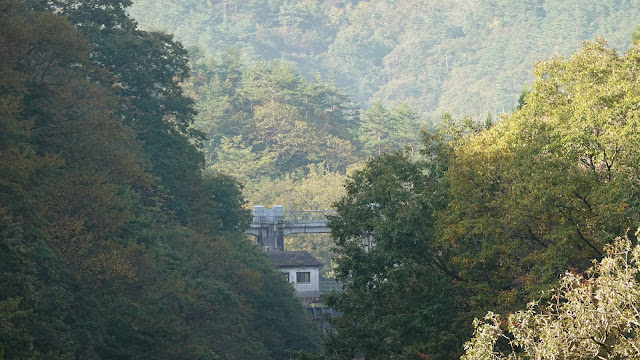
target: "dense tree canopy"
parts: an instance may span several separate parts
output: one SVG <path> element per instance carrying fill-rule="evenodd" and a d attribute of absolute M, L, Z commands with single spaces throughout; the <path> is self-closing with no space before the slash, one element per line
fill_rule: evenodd
<path fill-rule="evenodd" d="M 417 112 L 405 102 L 395 107 L 387 109 L 381 101 L 377 99 L 369 109 L 362 114 L 362 122 L 360 127 L 358 136 L 359 140 L 362 144 L 363 150 L 368 156 L 379 156 L 384 153 L 389 153 L 404 148 L 409 148 L 413 153 L 420 143 L 419 130 L 427 124 L 420 124 L 420 117 Z"/>
<path fill-rule="evenodd" d="M 204 132 L 209 139 L 205 148 L 207 155 L 207 168 L 216 171 L 229 171 L 245 182 L 259 179 L 264 176 L 272 178 L 311 164 L 323 163 L 329 171 L 343 171 L 355 161 L 356 150 L 354 137 L 358 124 L 358 112 L 351 102 L 340 90 L 318 78 L 308 82 L 288 63 L 276 61 L 266 64 L 245 65 L 237 50 L 230 50 L 217 61 L 203 57 L 196 57 L 192 79 L 186 86 L 198 101 L 199 114 L 196 118 L 195 127 Z M 244 168 L 236 168 L 240 163 Z"/>
<path fill-rule="evenodd" d="M 336 278 L 344 282 L 346 292 L 330 296 L 327 303 L 343 313 L 333 321 L 338 333 L 327 340 L 328 353 L 340 359 L 351 359 L 355 354 L 364 353 L 371 359 L 399 358 L 418 359 L 425 356 L 440 359 L 449 358 L 459 351 L 455 343 L 457 329 L 455 316 L 460 309 L 455 301 L 456 293 L 451 281 L 459 278 L 445 263 L 447 255 L 435 246 L 435 222 L 439 213 L 447 204 L 446 186 L 442 180 L 451 153 L 442 134 L 427 136 L 428 145 L 423 161 L 415 162 L 402 152 L 370 159 L 363 169 L 350 176 L 346 184 L 346 195 L 336 203 L 337 215 L 329 219 L 335 244 Z"/>
<path fill-rule="evenodd" d="M 514 311 L 540 296 L 540 291 L 552 287 L 564 271 L 582 272 L 603 256 L 602 248 L 638 223 L 638 136 L 638 47 L 621 56 L 602 40 L 584 43 L 581 49 L 569 58 L 556 57 L 536 65 L 535 79 L 530 89 L 524 94 L 518 109 L 495 124 L 456 126 L 446 117 L 440 128 L 445 136 L 435 143 L 428 137 L 420 157 L 413 160 L 400 154 L 385 155 L 373 160 L 347 180 L 345 196 L 335 204 L 339 214 L 330 221 L 336 248 L 336 276 L 345 282 L 345 293 L 332 297 L 329 302 L 344 313 L 334 321 L 340 336 L 331 337 L 325 346 L 329 356 L 346 357 L 361 352 L 372 358 L 407 357 L 455 357 L 456 347 L 444 344 L 469 331 L 470 318 L 491 310 L 500 313 Z M 538 346 L 536 334 L 520 334 L 532 344 L 514 340 L 516 346 Z M 489 334 L 499 323 L 493 320 L 478 330 L 478 338 Z M 497 337 L 480 345 L 490 352 Z M 408 315 L 422 327 L 418 330 L 404 317 Z M 403 332 L 408 329 L 421 334 L 416 339 Z M 476 352 L 478 359 L 490 353 Z M 420 318 L 437 308 L 436 314 Z"/>
<path fill-rule="evenodd" d="M 284 59 L 294 62 L 308 79 L 319 73 L 327 76 L 333 73 L 339 86 L 348 87 L 355 100 L 368 107 L 374 99 L 381 99 L 393 106 L 406 101 L 413 107 L 433 120 L 447 112 L 459 117 L 471 115 L 475 118 L 485 117 L 487 113 L 501 114 L 512 110 L 523 87 L 532 81 L 531 69 L 535 61 L 556 54 L 567 56 L 578 49 L 581 41 L 590 40 L 597 36 L 607 38 L 617 50 L 626 50 L 630 44 L 630 34 L 637 25 L 640 10 L 632 1 L 608 0 L 527 0 L 507 1 L 485 0 L 474 1 L 462 0 L 363 0 L 357 1 L 335 0 L 254 0 L 241 2 L 224 0 L 199 1 L 135 0 L 131 12 L 144 28 L 168 31 L 189 46 L 199 45 L 211 55 L 219 55 L 230 47 L 237 47 L 252 61 Z"/>
<path fill-rule="evenodd" d="M 54 4 L 5 0 L 0 5 L 0 213 L 0 359 L 146 359 L 287 358 L 289 349 L 315 351 L 317 336 L 292 290 L 261 252 L 240 234 L 249 220 L 239 184 L 227 175 L 202 176 L 202 156 L 193 143 L 198 139 L 189 125 L 194 114 L 193 103 L 183 95 L 177 83 L 187 75 L 186 52 L 166 35 L 142 32 L 124 13 L 125 2 L 63 2 Z"/>
<path fill-rule="evenodd" d="M 634 145 L 638 140 L 640 126 L 638 122 L 637 47 L 621 58 L 602 41 L 585 44 L 581 50 L 569 58 L 555 58 L 537 65 L 536 78 L 520 109 L 489 130 L 469 138 L 459 146 L 447 178 L 451 185 L 452 201 L 444 221 L 442 244 L 455 245 L 457 252 L 453 259 L 470 279 L 484 279 L 477 293 L 490 298 L 508 307 L 537 289 L 539 285 L 553 283 L 558 273 L 570 267 L 585 270 L 592 258 L 600 258 L 603 245 L 638 222 L 638 151 Z M 487 273 L 486 268 L 496 269 Z"/>

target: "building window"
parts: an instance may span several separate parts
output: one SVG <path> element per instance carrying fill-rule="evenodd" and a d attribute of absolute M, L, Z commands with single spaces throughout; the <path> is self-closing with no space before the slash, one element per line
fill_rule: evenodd
<path fill-rule="evenodd" d="M 297 272 L 296 275 L 296 282 L 299 283 L 310 283 L 310 272 Z"/>
<path fill-rule="evenodd" d="M 289 272 L 283 272 L 283 273 L 285 276 L 287 282 L 290 282 L 290 276 Z"/>

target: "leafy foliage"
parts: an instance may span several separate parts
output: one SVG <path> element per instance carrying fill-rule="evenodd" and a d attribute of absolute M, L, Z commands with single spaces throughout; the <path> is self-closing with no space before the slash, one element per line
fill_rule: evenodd
<path fill-rule="evenodd" d="M 186 52 L 166 35 L 142 32 L 124 13 L 125 1 L 47 2 L 0 1 L 0 141 L 0 357 L 8 359 L 144 359 L 287 358 L 289 349 L 314 351 L 317 335 L 290 287 L 269 264 L 264 254 L 240 235 L 248 220 L 240 187 L 234 179 L 221 175 L 206 177 L 201 174 L 202 156 L 194 145 L 198 139 L 189 124 L 194 113 L 191 101 L 183 95 L 177 83 L 186 76 Z M 284 313 L 279 323 L 273 320 Z"/>
<path fill-rule="evenodd" d="M 362 123 L 359 129 L 359 139 L 363 146 L 364 152 L 371 156 L 379 156 L 383 153 L 389 153 L 407 147 L 413 152 L 418 146 L 420 142 L 419 131 L 421 126 L 418 113 L 414 110 L 405 102 L 388 110 L 380 100 L 373 102 L 372 106 L 362 114 Z"/>
<path fill-rule="evenodd" d="M 636 305 L 640 299 L 640 288 L 636 279 L 639 271 L 640 250 L 626 237 L 617 239 L 605 248 L 605 257 L 586 272 L 584 276 L 568 271 L 560 281 L 557 289 L 550 290 L 546 296 L 551 299 L 543 306 L 536 302 L 529 303 L 527 309 L 511 314 L 504 325 L 499 316 L 489 311 L 483 322 L 476 319 L 474 339 L 465 344 L 466 353 L 461 359 L 556 359 L 560 358 L 583 359 L 599 358 L 604 359 L 637 358 L 640 354 L 638 347 L 638 324 L 640 317 Z M 497 349 L 495 344 L 501 338 L 509 344 L 506 350 Z M 507 330 L 507 335 L 502 331 L 505 326 Z"/>
<path fill-rule="evenodd" d="M 167 5 L 171 27 L 188 10 L 195 25 L 207 23 L 220 47 L 214 58 L 194 48 L 190 70 L 188 52 L 168 34 L 142 31 L 126 12 L 129 0 L 57 1 L 0 1 L 0 296 L 0 357 L 12 359 L 62 358 L 182 359 L 315 357 L 317 338 L 291 288 L 270 265 L 263 254 L 240 234 L 249 220 L 239 181 L 246 182 L 250 198 L 267 204 L 284 203 L 285 189 L 292 190 L 291 207 L 322 208 L 335 201 L 338 213 L 331 220 L 335 259 L 334 275 L 345 283 L 345 293 L 332 295 L 327 302 L 343 314 L 333 322 L 338 332 L 325 338 L 325 356 L 332 358 L 450 358 L 460 354 L 459 340 L 469 336 L 468 318 L 491 309 L 511 312 L 556 282 L 559 273 L 571 269 L 545 309 L 536 304 L 510 317 L 511 337 L 503 338 L 496 315 L 478 327 L 477 340 L 467 348 L 494 357 L 506 345 L 507 357 L 570 357 L 568 350 L 601 357 L 632 356 L 636 311 L 624 301 L 634 301 L 637 253 L 624 241 L 609 242 L 638 221 L 638 93 L 638 45 L 622 56 L 599 40 L 585 44 L 574 56 L 538 63 L 531 88 L 522 92 L 519 80 L 528 76 L 530 39 L 557 46 L 575 42 L 604 27 L 614 35 L 620 30 L 605 26 L 608 17 L 634 11 L 609 1 L 575 7 L 572 2 L 487 2 L 301 1 L 200 2 Z M 446 115 L 438 133 L 424 133 L 422 152 L 384 154 L 407 146 L 414 150 L 422 115 L 443 111 L 501 113 L 520 92 L 517 109 L 494 125 L 490 116 L 483 128 L 467 118 L 459 125 Z M 290 247 L 310 250 L 329 265 L 328 237 L 288 239 Z M 339 74 L 305 77 L 286 60 L 251 62 L 282 57 Z M 382 98 L 362 113 L 335 83 L 355 85 L 361 102 Z M 576 274 L 603 257 L 602 246 L 613 252 L 583 277 Z M 573 331 L 585 325 L 591 338 L 561 331 L 567 323 Z M 568 35 L 552 42 L 537 29 Z M 617 285 L 625 296 L 604 296 Z M 580 324 L 562 312 L 584 315 Z M 351 167 L 366 155 L 373 156 L 361 167 Z M 474 75 L 471 66 L 487 70 L 485 75 Z M 344 189 L 339 184 L 352 168 Z M 235 41 L 242 50 L 227 49 Z M 613 38 L 618 48 L 626 42 Z"/>
<path fill-rule="evenodd" d="M 587 44 L 569 59 L 557 58 L 538 64 L 535 81 L 525 98 L 523 107 L 487 131 L 467 138 L 458 148 L 447 177 L 451 185 L 452 201 L 445 217 L 441 245 L 455 248 L 452 259 L 477 296 L 471 299 L 481 306 L 491 303 L 496 310 L 503 311 L 527 299 L 555 281 L 558 274 L 568 268 L 583 270 L 590 265 L 589 259 L 602 257 L 601 249 L 609 240 L 621 234 L 637 220 L 637 148 L 631 145 L 638 141 L 636 69 L 636 47 L 623 57 L 606 48 L 603 41 Z"/>
<path fill-rule="evenodd" d="M 443 173 L 436 164 L 446 162 L 445 153 L 435 150 L 446 147 L 436 136 L 424 163 L 414 162 L 406 154 L 396 153 L 369 160 L 363 169 L 350 176 L 346 185 L 346 195 L 336 203 L 337 215 L 329 220 L 335 242 L 336 261 L 335 274 L 345 285 L 345 293 L 331 295 L 326 302 L 343 314 L 333 321 L 338 334 L 328 337 L 325 348 L 331 357 L 348 359 L 359 353 L 365 353 L 368 358 L 448 358 L 456 353 L 454 319 L 457 304 L 450 299 L 456 295 L 449 280 L 457 275 L 450 272 L 443 260 L 444 253 L 433 247 L 435 219 L 445 204 L 446 191 L 441 180 Z M 429 166 L 432 171 L 424 172 L 422 166 Z"/>
<path fill-rule="evenodd" d="M 194 125 L 208 135 L 209 141 L 205 148 L 208 155 L 206 167 L 214 171 L 229 170 L 245 181 L 254 181 L 263 176 L 271 177 L 313 164 L 324 163 L 328 170 L 344 172 L 349 165 L 355 162 L 355 147 L 353 143 L 353 134 L 357 126 L 357 110 L 342 92 L 319 78 L 307 82 L 291 65 L 276 61 L 266 64 L 244 65 L 237 51 L 229 51 L 221 58 L 220 63 L 203 57 L 195 59 L 194 75 L 187 87 L 198 101 L 198 107 L 201 111 Z M 245 169 L 237 168 L 239 162 Z"/>
<path fill-rule="evenodd" d="M 331 298 L 331 304 L 344 312 L 335 322 L 341 336 L 331 338 L 325 349 L 345 358 L 362 351 L 371 357 L 414 356 L 452 356 L 432 349 L 441 349 L 424 339 L 445 341 L 456 333 L 440 327 L 434 337 L 426 335 L 412 343 L 410 335 L 401 332 L 410 325 L 398 320 L 402 314 L 414 314 L 430 299 L 441 307 L 437 315 L 450 316 L 440 321 L 463 325 L 469 317 L 491 309 L 501 312 L 512 311 L 555 283 L 559 274 L 568 269 L 578 272 L 589 268 L 591 258 L 601 259 L 603 247 L 637 221 L 637 149 L 632 145 L 638 142 L 637 105 L 637 47 L 621 57 L 599 40 L 584 44 L 582 49 L 568 59 L 557 57 L 537 65 L 534 83 L 524 96 L 520 108 L 494 125 L 488 121 L 485 128 L 465 120 L 465 126 L 453 126 L 450 117 L 445 117 L 440 129 L 446 136 L 427 138 L 421 160 L 413 162 L 399 154 L 382 156 L 369 162 L 363 170 L 354 174 L 347 183 L 347 194 L 337 203 L 338 215 L 331 223 L 338 255 L 336 273 L 345 283 L 345 293 Z M 413 305 L 414 297 L 408 294 L 421 286 L 431 286 L 450 295 L 444 304 L 424 293 L 419 304 Z M 408 275 L 400 277 L 404 270 L 419 278 L 415 284 Z M 460 335 L 466 331 L 464 325 L 454 326 Z M 481 328 L 482 333 L 491 334 L 493 327 Z M 389 339 L 375 342 L 366 337 L 375 333 L 374 339 Z M 429 320 L 423 318 L 422 325 L 428 326 Z M 404 299 L 396 305 L 392 299 Z M 396 292 L 408 288 L 407 293 Z"/>

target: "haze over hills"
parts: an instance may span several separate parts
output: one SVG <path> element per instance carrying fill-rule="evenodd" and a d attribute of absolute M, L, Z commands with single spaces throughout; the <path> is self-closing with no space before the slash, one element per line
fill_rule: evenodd
<path fill-rule="evenodd" d="M 471 115 L 483 120 L 490 111 L 494 116 L 513 109 L 521 92 L 532 80 L 532 68 L 536 61 L 558 55 L 566 56 L 576 51 L 582 41 L 602 37 L 608 40 L 611 47 L 623 52 L 630 47 L 630 35 L 637 25 L 640 9 L 630 1 L 600 0 L 581 1 L 535 0 L 503 1 L 436 0 L 306 1 L 261 0 L 237 1 L 198 1 L 136 0 L 129 11 L 142 28 L 165 31 L 174 35 L 188 47 L 199 46 L 211 55 L 220 55 L 230 47 L 239 47 L 248 61 L 284 59 L 294 62 L 299 70 L 308 78 L 319 73 L 333 80 L 366 109 L 373 99 L 382 99 L 389 104 L 398 104 L 405 101 L 431 119 L 436 119 L 445 111 L 457 116 Z"/>
<path fill-rule="evenodd" d="M 285 204 L 285 189 L 290 189 L 292 207 L 305 210 L 329 208 L 343 193 L 344 176 L 348 168 L 360 165 L 362 159 L 403 148 L 419 149 L 421 142 L 418 130 L 425 125 L 439 122 L 443 113 L 450 113 L 455 120 L 470 114 L 477 122 L 513 111 L 522 92 L 533 81 L 533 64 L 557 54 L 567 57 L 579 49 L 582 41 L 602 37 L 622 54 L 629 48 L 640 10 L 629 1 L 522 0 L 518 1 L 418 0 L 325 1 L 257 0 L 236 1 L 192 0 L 188 1 L 134 0 L 128 11 L 143 28 L 171 33 L 189 49 L 191 76 L 183 88 L 196 101 L 195 127 L 208 137 L 203 144 L 206 171 L 231 175 L 245 185 L 244 192 L 249 204 Z M 313 234 L 310 238 L 288 239 L 291 250 L 308 250 L 324 262 L 326 275 L 331 273 L 330 238 Z"/>

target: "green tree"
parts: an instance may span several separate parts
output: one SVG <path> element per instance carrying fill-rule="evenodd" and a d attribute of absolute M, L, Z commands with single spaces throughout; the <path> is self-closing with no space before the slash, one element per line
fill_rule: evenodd
<path fill-rule="evenodd" d="M 190 215 L 190 227 L 203 231 L 207 231 L 211 233 L 241 233 L 249 227 L 249 211 L 244 208 L 245 203 L 242 191 L 242 187 L 233 177 L 222 174 L 216 174 L 212 175 L 205 175 L 195 192 L 194 198 L 190 207 L 191 214 Z"/>
<path fill-rule="evenodd" d="M 252 181 L 260 179 L 264 177 L 270 178 L 276 176 L 276 154 L 272 152 L 268 148 L 260 152 L 253 152 L 253 146 L 245 146 L 240 136 L 236 136 L 230 139 L 225 137 L 221 138 L 220 144 L 215 149 L 215 153 L 214 158 L 217 160 L 205 169 L 217 173 L 227 174 L 246 184 Z"/>
<path fill-rule="evenodd" d="M 582 49 L 568 59 L 558 57 L 536 65 L 536 78 L 521 108 L 488 130 L 467 138 L 456 149 L 456 155 L 446 177 L 451 185 L 452 200 L 446 214 L 441 219 L 443 226 L 439 244 L 452 248 L 452 263 L 456 264 L 470 291 L 469 303 L 480 310 L 490 305 L 498 311 L 508 310 L 526 301 L 557 279 L 558 273 L 569 267 L 584 271 L 590 264 L 589 258 L 601 259 L 603 246 L 638 220 L 637 149 L 630 145 L 638 141 L 637 107 L 639 91 L 636 84 L 638 48 L 621 57 L 600 41 L 584 44 Z"/>
<path fill-rule="evenodd" d="M 4 44 L 0 58 L 0 70 L 4 75 L 0 81 L 0 151 L 0 203 L 3 207 L 0 211 L 0 251 L 1 255 L 0 268 L 0 286 L 4 290 L 0 296 L 0 346 L 0 357 L 8 359 L 30 359 L 35 357 L 36 353 L 33 347 L 33 337 L 21 320 L 29 317 L 32 309 L 31 303 L 38 295 L 41 289 L 34 285 L 36 273 L 48 273 L 47 266 L 37 266 L 45 255 L 36 251 L 43 246 L 41 238 L 42 225 L 38 223 L 38 217 L 42 216 L 43 210 L 40 206 L 34 205 L 34 195 L 27 190 L 24 185 L 45 163 L 34 156 L 34 148 L 28 144 L 32 122 L 24 121 L 20 115 L 20 105 L 27 93 L 27 76 L 21 73 L 15 63 L 15 57 L 26 45 L 17 40 L 11 43 L 10 39 L 18 36 L 20 28 L 27 25 L 24 18 L 16 16 L 18 3 L 6 1 L 0 4 L 0 41 Z M 27 34 L 20 34 L 26 38 Z"/>
<path fill-rule="evenodd" d="M 447 147 L 435 136 L 425 152 L 425 163 L 414 162 L 404 153 L 387 154 L 368 160 L 364 168 L 350 176 L 346 185 L 346 195 L 336 203 L 337 216 L 330 217 L 331 234 L 335 241 L 335 277 L 344 283 L 345 293 L 331 295 L 326 302 L 343 314 L 333 320 L 337 333 L 326 340 L 325 349 L 332 358 L 348 359 L 361 352 L 371 359 L 397 358 L 448 358 L 457 352 L 455 341 L 457 329 L 453 326 L 456 312 L 455 290 L 449 281 L 457 276 L 450 271 L 444 261 L 447 255 L 433 246 L 436 216 L 446 204 L 446 189 L 442 183 L 443 168 L 440 164 L 446 164 L 445 152 L 435 151 Z M 432 170 L 425 173 L 423 166 Z"/>
<path fill-rule="evenodd" d="M 33 0 L 39 6 L 55 11 L 66 17 L 82 34 L 92 48 L 90 60 L 94 65 L 108 71 L 111 75 L 96 78 L 103 85 L 110 86 L 118 92 L 120 104 L 117 109 L 124 122 L 134 130 L 143 152 L 149 171 L 158 178 L 158 183 L 167 193 L 164 203 L 168 211 L 172 211 L 183 222 L 188 221 L 186 217 L 188 204 L 186 198 L 192 187 L 197 185 L 204 160 L 202 155 L 194 145 L 202 140 L 201 133 L 190 127 L 195 113 L 193 100 L 185 96 L 180 85 L 189 75 L 187 51 L 169 35 L 163 33 L 141 31 L 124 9 L 132 3 L 127 0 L 58 1 L 49 2 Z"/>
<path fill-rule="evenodd" d="M 290 64 L 280 61 L 264 64 L 243 65 L 237 51 L 230 50 L 218 62 L 196 57 L 193 80 L 186 87 L 198 100 L 198 108 L 202 110 L 196 118 L 195 126 L 211 137 L 206 146 L 208 168 L 225 169 L 237 166 L 230 161 L 240 157 L 246 160 L 246 174 L 239 174 L 238 169 L 232 170 L 240 179 L 253 180 L 263 175 L 273 176 L 312 164 L 323 162 L 329 170 L 344 172 L 348 166 L 356 161 L 353 137 L 357 120 L 357 112 L 353 105 L 342 92 L 319 78 L 307 82 Z M 234 138 L 233 146 L 228 142 Z M 255 169 L 258 173 L 252 173 L 250 169 Z"/>
<path fill-rule="evenodd" d="M 379 100 L 374 102 L 368 110 L 363 113 L 362 120 L 362 124 L 360 128 L 359 135 L 360 142 L 363 144 L 364 151 L 370 155 L 375 156 L 379 156 L 383 153 L 390 152 L 391 149 L 389 136 L 391 132 L 391 126 L 393 125 L 387 110 L 381 101 Z"/>
<path fill-rule="evenodd" d="M 119 233 L 133 217 L 132 208 L 136 198 L 130 188 L 147 186 L 152 182 L 136 159 L 137 148 L 130 131 L 122 125 L 112 111 L 116 102 L 108 91 L 87 80 L 87 74 L 100 72 L 89 64 L 88 48 L 82 36 L 62 17 L 48 12 L 31 10 L 18 2 L 4 2 L 0 19 L 2 31 L 2 72 L 8 75 L 2 79 L 2 176 L 2 260 L 3 268 L 2 285 L 3 323 L 2 348 L 6 358 L 37 357 L 61 358 L 88 357 L 100 350 L 107 321 L 101 312 L 110 309 L 109 304 L 131 280 L 133 269 L 125 255 L 134 247 Z"/>
<path fill-rule="evenodd" d="M 343 6 L 342 4 L 315 0 L 301 1 L 277 1 L 255 0 L 244 2 L 237 2 L 226 0 L 219 1 L 174 3 L 163 0 L 144 0 L 135 2 L 130 10 L 133 17 L 140 21 L 143 27 L 149 29 L 162 29 L 174 34 L 183 42 L 189 46 L 201 45 L 209 56 L 218 56 L 231 47 L 237 48 L 253 60 L 264 59 L 264 60 L 283 59 L 296 62 L 299 67 L 309 74 L 314 74 L 324 67 L 321 61 L 316 55 L 324 52 L 335 35 L 336 26 L 332 24 L 327 14 L 328 10 Z"/>
<path fill-rule="evenodd" d="M 82 34 L 60 15 L 33 4 L 31 8 L 18 1 L 0 2 L 0 174 L 0 357 L 10 359 L 53 359 L 96 358 L 142 359 L 286 358 L 288 348 L 312 351 L 317 343 L 315 333 L 290 285 L 270 266 L 264 254 L 240 235 L 248 220 L 239 184 L 225 175 L 203 177 L 199 171 L 190 172 L 180 189 L 168 189 L 149 164 L 150 147 L 140 144 L 142 124 L 132 129 L 132 113 L 136 120 L 156 119 L 173 105 L 162 103 L 172 97 L 155 93 L 144 95 L 131 89 L 101 65 Z M 106 30 L 123 3 L 89 2 L 69 8 L 71 17 L 105 20 L 97 30 Z M 187 147 L 196 152 L 180 125 L 165 117 Z M 153 97 L 157 102 L 131 108 L 145 97 Z M 272 313 L 258 307 L 269 300 Z M 94 11 L 91 16 L 80 9 L 83 5 Z M 127 21 L 113 26 L 120 32 Z M 273 321 L 280 314 L 287 314 L 280 322 Z M 178 200 L 187 205 L 176 209 Z"/>
<path fill-rule="evenodd" d="M 308 80 L 319 73 L 325 76 L 335 72 L 338 86 L 347 88 L 362 107 L 368 107 L 374 99 L 383 99 L 389 107 L 406 101 L 414 108 L 431 119 L 437 120 L 440 114 L 448 112 L 457 117 L 469 115 L 478 119 L 489 113 L 502 114 L 512 111 L 523 85 L 532 83 L 531 68 L 538 59 L 557 54 L 567 56 L 578 49 L 581 42 L 599 36 L 609 39 L 613 47 L 621 51 L 628 49 L 631 43 L 629 35 L 636 27 L 640 10 L 631 3 L 614 0 L 583 1 L 573 0 L 519 0 L 509 1 L 481 0 L 471 3 L 467 0 L 370 0 L 238 1 L 185 1 L 178 4 L 165 0 L 138 0 L 132 5 L 131 14 L 146 29 L 161 29 L 175 34 L 177 39 L 189 46 L 201 46 L 206 55 L 219 56 L 231 47 L 235 47 L 250 61 L 269 61 L 282 58 L 293 63 Z"/>
<path fill-rule="evenodd" d="M 363 112 L 362 117 L 362 122 L 359 131 L 359 139 L 362 144 L 364 152 L 371 156 L 380 156 L 382 153 L 395 151 L 407 147 L 413 153 L 420 141 L 419 132 L 421 126 L 418 113 L 410 107 L 408 103 L 404 102 L 397 106 L 387 109 L 381 100 L 375 100 L 369 109 Z"/>

